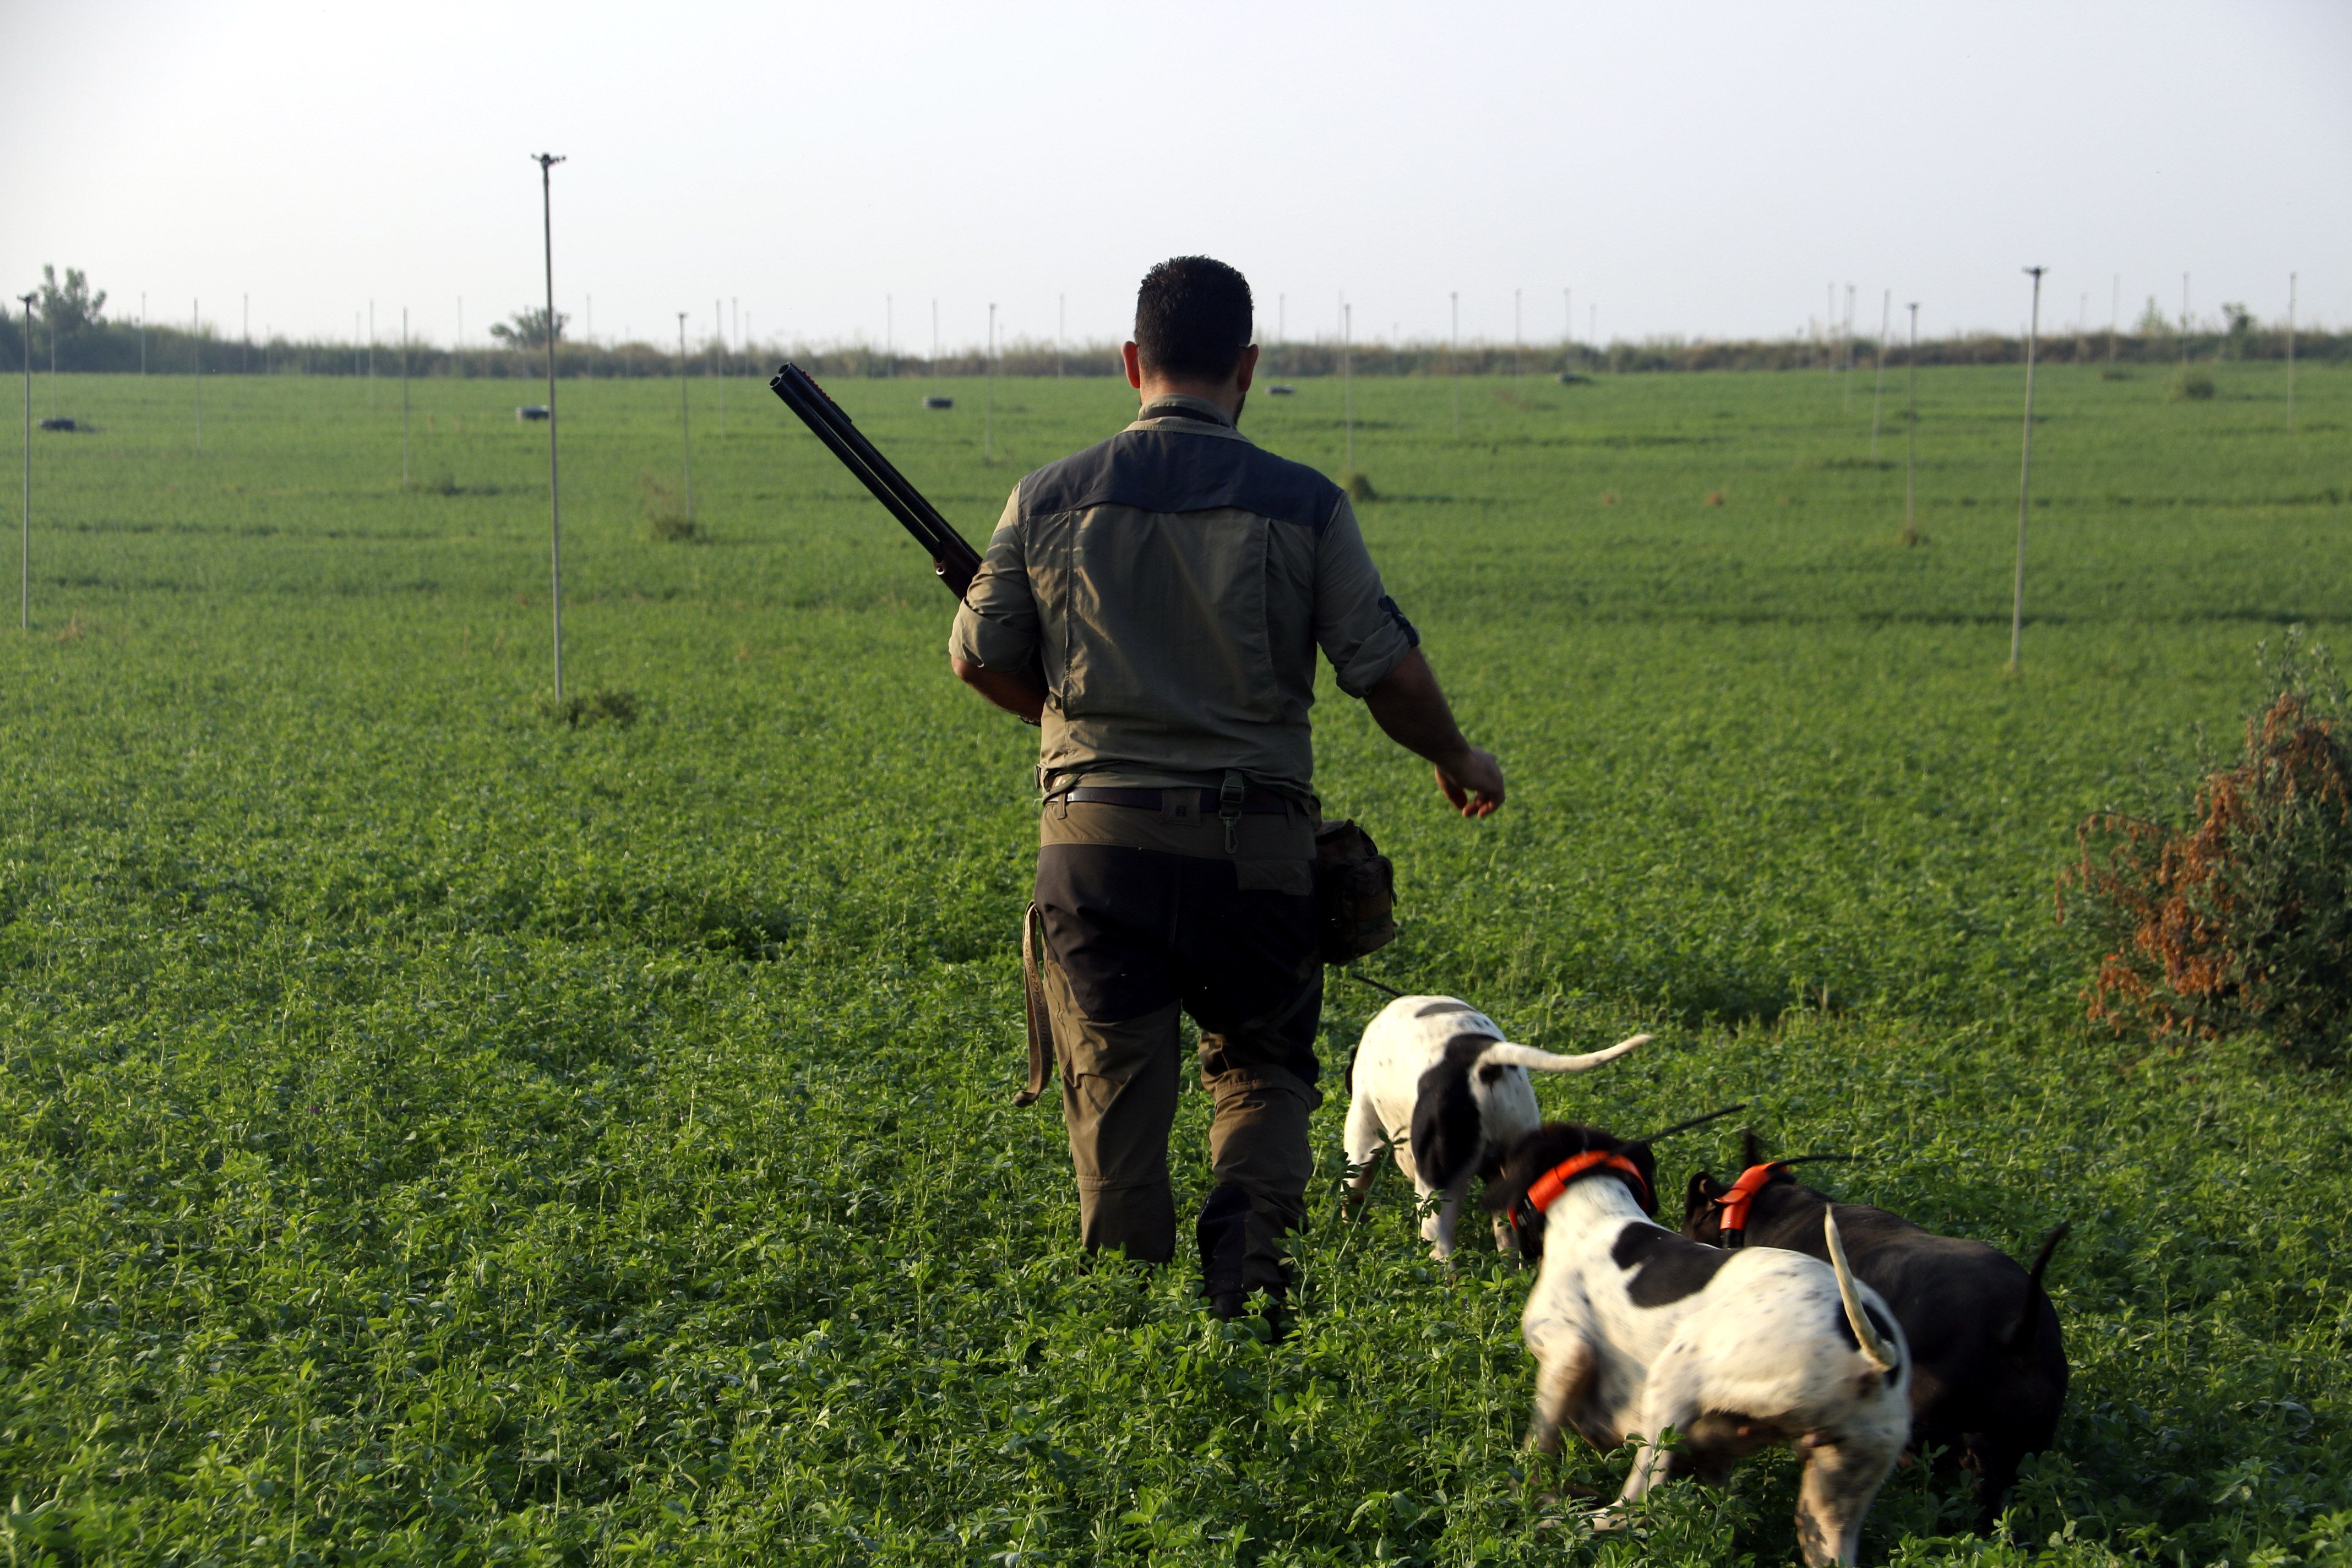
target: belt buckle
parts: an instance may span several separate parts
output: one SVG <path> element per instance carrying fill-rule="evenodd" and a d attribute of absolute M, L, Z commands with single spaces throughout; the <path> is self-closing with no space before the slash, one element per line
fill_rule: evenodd
<path fill-rule="evenodd" d="M 1218 816 L 1225 829 L 1225 850 L 1228 855 L 1238 855 L 1238 833 L 1246 791 L 1246 781 L 1240 773 L 1228 771 L 1224 775 L 1219 793 L 1219 807 Z"/>

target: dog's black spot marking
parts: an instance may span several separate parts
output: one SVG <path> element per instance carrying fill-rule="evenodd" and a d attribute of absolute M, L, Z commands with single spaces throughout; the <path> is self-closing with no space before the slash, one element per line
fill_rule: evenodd
<path fill-rule="evenodd" d="M 1882 1342 L 1893 1345 L 1898 1342 L 1888 1319 L 1876 1306 L 1865 1301 L 1863 1306 L 1866 1315 Z M 1838 1333 L 1856 1353 L 1860 1353 L 1862 1347 L 1841 1301 L 1835 1313 L 1835 1326 Z M 1899 1373 L 1899 1367 L 1888 1369 L 1885 1376 L 1890 1386 Z"/>
<path fill-rule="evenodd" d="M 1478 1079 L 1483 1083 L 1491 1086 L 1501 1079 L 1507 1069 L 1501 1064 L 1488 1063 L 1478 1069 Z"/>
<path fill-rule="evenodd" d="M 1418 1082 L 1410 1139 L 1415 1166 L 1422 1180 L 1433 1188 L 1444 1190 L 1482 1160 L 1485 1140 L 1484 1122 L 1471 1089 L 1467 1063 L 1454 1061 L 1449 1046 L 1448 1058 L 1426 1070 Z"/>
<path fill-rule="evenodd" d="M 1658 1308 L 1679 1301 L 1706 1289 L 1717 1270 L 1732 1256 L 1728 1252 L 1692 1242 L 1656 1226 L 1639 1221 L 1628 1223 L 1612 1247 L 1611 1258 L 1621 1268 L 1636 1271 L 1628 1285 L 1629 1297 L 1637 1307 Z"/>
<path fill-rule="evenodd" d="M 1424 1017 L 1456 1012 L 1474 1013 L 1477 1010 L 1467 1003 L 1451 999 L 1444 999 L 1427 1004 L 1414 1011 L 1413 1017 Z"/>

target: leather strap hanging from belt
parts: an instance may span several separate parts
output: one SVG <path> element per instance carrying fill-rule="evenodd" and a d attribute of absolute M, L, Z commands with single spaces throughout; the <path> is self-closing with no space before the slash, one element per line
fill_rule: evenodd
<path fill-rule="evenodd" d="M 1024 912 L 1022 944 L 1022 963 L 1029 1070 L 1026 1087 L 1014 1099 L 1017 1107 L 1033 1105 L 1042 1095 L 1052 1076 L 1055 1053 L 1050 1017 L 1045 1000 L 1040 966 L 1045 945 L 1041 910 L 1033 900 Z"/>

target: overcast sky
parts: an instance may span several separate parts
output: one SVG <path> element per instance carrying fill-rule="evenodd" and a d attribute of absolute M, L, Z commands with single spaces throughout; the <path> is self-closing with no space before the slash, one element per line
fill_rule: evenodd
<path fill-rule="evenodd" d="M 2208 317 L 2226 300 L 2278 318 L 2299 270 L 2303 320 L 2352 323 L 2352 7 L 2342 0 L 2099 4 L 1267 5 L 1202 0 L 1137 5 L 382 5 L 14 0 L 0 81 L 0 275 L 20 292 L 47 262 L 87 268 L 117 316 L 204 317 L 232 337 L 249 295 L 252 330 L 347 337 L 373 300 L 378 335 L 395 336 L 404 304 L 419 337 L 469 336 L 541 294 L 538 151 L 553 151 L 558 305 L 601 337 L 709 335 L 717 300 L 762 337 L 882 340 L 888 298 L 901 351 L 928 351 L 933 300 L 949 345 L 982 342 L 992 300 L 1007 337 L 1051 338 L 1063 295 L 1072 340 L 1123 336 L 1139 273 L 1163 255 L 1202 250 L 1240 265 L 1257 289 L 1262 336 L 1334 335 L 1344 295 L 1360 339 L 1444 335 L 1454 290 L 1465 339 L 1510 340 L 1517 289 L 1528 339 L 1558 340 L 1570 288 L 1578 336 L 1734 336 L 1802 332 L 1853 284 L 1857 326 L 1874 324 L 1884 291 L 1922 302 L 1923 332 L 2022 324 L 2029 262 L 2048 266 L 2045 321 L 2105 323 L 2116 274 L 2127 322 L 2150 295 Z"/>

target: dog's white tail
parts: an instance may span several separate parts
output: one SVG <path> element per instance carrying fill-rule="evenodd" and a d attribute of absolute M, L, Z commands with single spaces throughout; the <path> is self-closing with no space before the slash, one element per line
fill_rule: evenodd
<path fill-rule="evenodd" d="M 1517 1044 L 1498 1044 L 1480 1055 L 1482 1060 L 1538 1071 L 1579 1072 L 1596 1068 L 1628 1053 L 1654 1037 L 1648 1034 L 1638 1034 L 1604 1049 L 1581 1055 L 1564 1056 Z"/>
<path fill-rule="evenodd" d="M 1900 1351 L 1881 1335 L 1866 1311 L 1844 1253 L 1832 1206 L 1824 1210 L 1825 1237 L 1844 1312 L 1864 1357 L 1884 1373 L 1891 1373 L 1900 1365 Z"/>

